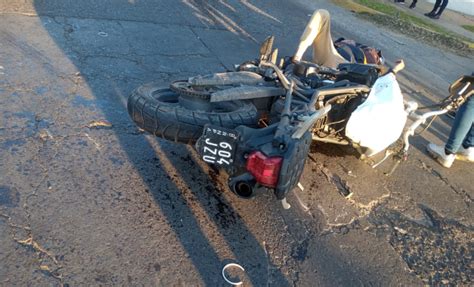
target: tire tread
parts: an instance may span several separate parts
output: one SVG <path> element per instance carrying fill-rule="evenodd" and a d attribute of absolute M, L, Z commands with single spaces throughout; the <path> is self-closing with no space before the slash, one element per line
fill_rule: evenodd
<path fill-rule="evenodd" d="M 190 144 L 194 143 L 202 133 L 203 126 L 208 123 L 227 128 L 234 128 L 240 125 L 255 126 L 258 121 L 258 116 L 256 108 L 253 104 L 245 102 L 240 102 L 241 106 L 235 111 L 224 113 L 216 113 L 193 110 L 189 110 L 178 104 L 170 104 L 166 102 L 160 102 L 153 96 L 155 91 L 166 90 L 150 85 L 145 85 L 138 88 L 132 92 L 128 99 L 127 106 L 128 113 L 136 124 L 141 128 L 159 137 L 172 141 Z"/>

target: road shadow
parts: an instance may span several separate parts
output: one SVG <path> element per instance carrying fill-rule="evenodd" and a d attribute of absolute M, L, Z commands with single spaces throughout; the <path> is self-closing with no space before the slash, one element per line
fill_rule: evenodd
<path fill-rule="evenodd" d="M 126 98 L 137 85 L 154 80 L 166 85 L 173 79 L 189 76 L 194 73 L 210 72 L 203 68 L 192 68 L 207 65 L 212 70 L 222 70 L 223 66 L 201 42 L 197 41 L 192 26 L 199 25 L 198 29 L 203 30 L 210 26 L 230 31 L 235 41 L 248 42 L 251 36 L 221 10 L 233 11 L 233 7 L 221 0 L 220 5 L 212 5 L 204 1 L 187 1 L 177 4 L 173 1 L 168 1 L 169 7 L 176 6 L 184 10 L 180 12 L 170 7 L 168 11 L 177 16 L 181 13 L 195 17 L 202 25 L 189 18 L 183 22 L 183 28 L 164 23 L 163 31 L 156 32 L 157 22 L 172 22 L 171 17 L 155 18 L 144 16 L 140 22 L 135 7 L 147 16 L 146 7 L 137 8 L 133 1 L 123 1 L 118 3 L 96 4 L 91 1 L 71 2 L 69 7 L 58 1 L 34 1 L 37 14 L 51 16 L 63 30 L 58 30 L 56 25 L 44 25 L 45 30 L 80 72 L 96 101 L 106 102 L 107 108 L 102 109 L 105 118 L 115 126 L 134 128 L 129 118 L 124 116 Z M 237 261 L 246 267 L 246 275 L 253 286 L 264 286 L 267 281 L 267 266 L 268 256 L 254 235 L 215 184 L 216 178 L 212 178 L 190 156 L 186 146 L 173 144 L 148 136 L 138 136 L 118 131 L 115 135 L 133 168 L 143 180 L 145 189 L 151 192 L 159 208 L 195 267 L 206 287 L 224 284 L 220 274 L 224 261 L 214 247 L 196 216 L 196 210 L 203 210 L 223 238 Z M 82 11 L 80 5 L 98 6 L 106 9 L 114 6 L 115 12 L 98 13 L 96 8 L 91 14 Z M 273 279 L 280 286 L 290 286 L 289 282 L 279 269 L 271 271 Z M 187 40 L 183 38 L 193 37 L 193 44 L 200 45 L 198 49 L 188 48 L 175 53 L 173 45 L 181 45 Z M 154 40 L 147 37 L 147 33 L 160 38 Z M 125 39 L 123 34 L 137 36 Z M 74 14 L 73 9 L 80 11 L 78 15 Z M 133 14 L 129 20 L 127 13 Z M 160 2 L 159 7 L 166 8 Z M 247 6 L 261 11 L 254 6 Z M 164 41 L 168 46 L 163 48 Z"/>

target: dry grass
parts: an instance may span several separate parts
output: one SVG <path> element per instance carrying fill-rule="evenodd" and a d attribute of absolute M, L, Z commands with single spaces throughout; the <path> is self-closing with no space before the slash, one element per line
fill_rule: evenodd
<path fill-rule="evenodd" d="M 462 25 L 463 28 L 469 31 L 474 32 L 474 25 Z"/>
<path fill-rule="evenodd" d="M 349 0 L 332 0 L 332 2 L 339 6 L 356 13 L 367 13 L 380 14 L 382 13 L 378 11 L 371 8 Z"/>

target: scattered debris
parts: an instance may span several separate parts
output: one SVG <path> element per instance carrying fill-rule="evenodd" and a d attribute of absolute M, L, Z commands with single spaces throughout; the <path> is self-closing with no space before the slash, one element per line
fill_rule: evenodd
<path fill-rule="evenodd" d="M 62 275 L 56 271 L 50 269 L 48 265 L 40 265 L 39 269 L 47 275 L 55 278 L 61 280 L 63 279 Z"/>
<path fill-rule="evenodd" d="M 353 172 L 344 166 L 345 165 L 339 164 L 343 170 L 343 171 L 347 173 L 347 175 L 348 175 L 355 178 L 358 177 L 354 174 L 353 173 Z"/>
<path fill-rule="evenodd" d="M 405 229 L 398 227 L 394 226 L 396 227 L 393 228 L 401 234 L 404 235 L 408 233 Z"/>
<path fill-rule="evenodd" d="M 388 188 L 385 187 L 383 188 L 389 192 L 382 195 L 366 204 L 361 203 L 356 201 L 352 199 L 348 199 L 353 205 L 357 207 L 362 216 L 365 216 L 370 214 L 373 210 L 379 206 L 383 205 L 391 196 L 391 192 Z"/>
<path fill-rule="evenodd" d="M 31 231 L 30 227 L 26 226 L 22 226 L 12 223 L 11 217 L 5 214 L 1 213 L 0 212 L 0 217 L 2 217 L 6 219 L 7 221 L 7 223 L 10 227 L 18 229 L 22 229 L 28 232 Z"/>
<path fill-rule="evenodd" d="M 296 191 L 293 191 L 293 193 L 295 196 L 298 202 L 305 212 L 309 212 L 310 208 L 305 204 L 304 203 L 301 199 Z M 303 192 L 303 189 L 302 190 Z"/>
<path fill-rule="evenodd" d="M 291 207 L 292 206 L 288 203 L 286 198 L 283 198 L 281 201 L 282 207 L 286 210 L 290 209 Z"/>
<path fill-rule="evenodd" d="M 51 133 L 47 129 L 43 129 L 39 131 L 39 137 L 42 141 L 46 141 L 52 139 L 53 139 L 53 137 Z"/>
<path fill-rule="evenodd" d="M 300 190 L 304 192 L 304 188 L 302 184 L 300 183 L 302 182 L 298 182 L 297 186 L 301 189 Z"/>
<path fill-rule="evenodd" d="M 112 128 L 112 124 L 109 122 L 105 120 L 97 120 L 95 121 L 91 121 L 86 127 L 90 128 L 91 129 L 111 128 Z"/>
<path fill-rule="evenodd" d="M 34 240 L 31 234 L 31 228 L 28 226 L 21 226 L 13 223 L 11 217 L 5 214 L 0 213 L 0 217 L 7 219 L 7 224 L 13 229 L 22 229 L 28 233 L 28 238 L 24 240 L 20 240 L 16 238 L 15 233 L 17 232 L 13 232 L 12 237 L 13 241 L 14 241 L 21 245 L 30 247 L 34 250 L 39 254 L 45 255 L 52 260 L 55 265 L 57 266 L 57 270 L 53 270 L 47 265 L 42 263 L 40 258 L 40 262 L 39 270 L 47 275 L 59 280 L 62 284 L 63 277 L 62 274 L 57 271 L 62 268 L 62 267 L 57 260 L 56 257 L 41 246 Z"/>
<path fill-rule="evenodd" d="M 32 236 L 30 236 L 30 237 L 24 240 L 16 240 L 16 242 L 22 245 L 29 246 L 30 246 L 36 251 L 46 255 L 53 260 L 54 263 L 58 265 L 59 264 L 54 255 L 53 255 L 40 246 L 36 241 L 34 241 Z"/>
<path fill-rule="evenodd" d="M 360 219 L 355 217 L 354 217 L 347 223 L 342 223 L 338 224 L 332 223 L 327 223 L 327 228 L 323 229 L 320 233 L 320 236 L 324 236 L 336 233 L 337 234 L 347 234 L 350 230 L 358 228 L 360 228 Z"/>
<path fill-rule="evenodd" d="M 231 281 L 227 278 L 225 273 L 226 269 L 230 267 L 234 267 L 238 268 L 243 271 L 245 271 L 245 270 L 241 265 L 234 263 L 230 263 L 226 265 L 225 265 L 223 269 L 222 270 L 222 275 L 225 281 L 230 284 L 234 286 L 239 286 L 243 284 L 243 282 L 241 281 L 235 282 Z"/>
<path fill-rule="evenodd" d="M 418 161 L 422 164 L 420 168 L 426 171 L 441 181 L 447 186 L 455 193 L 462 197 L 466 205 L 469 206 L 474 200 L 470 194 L 465 190 L 455 185 L 455 183 L 451 183 L 447 177 L 443 176 L 443 175 L 421 160 Z"/>

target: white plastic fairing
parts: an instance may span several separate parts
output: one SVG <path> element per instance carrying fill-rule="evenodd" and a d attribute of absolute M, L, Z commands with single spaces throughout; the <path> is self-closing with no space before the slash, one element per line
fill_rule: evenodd
<path fill-rule="evenodd" d="M 368 148 L 371 152 L 367 156 L 373 155 L 385 149 L 399 138 L 406 123 L 407 115 L 404 110 L 403 97 L 395 75 L 391 73 L 377 79 L 366 101 L 359 106 L 351 115 L 346 127 L 346 136 L 362 147 Z"/>

